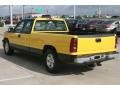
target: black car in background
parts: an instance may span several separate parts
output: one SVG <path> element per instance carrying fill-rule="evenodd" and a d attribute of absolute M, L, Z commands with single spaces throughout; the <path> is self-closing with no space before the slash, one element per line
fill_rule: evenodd
<path fill-rule="evenodd" d="M 19 22 L 18 19 L 13 18 L 13 24 L 17 24 Z M 6 19 L 5 22 L 5 24 L 10 24 L 10 19 Z"/>
<path fill-rule="evenodd" d="M 82 20 L 78 20 L 78 21 L 75 28 L 77 29 L 75 30 L 78 30 L 80 32 L 96 32 L 96 27 L 97 23 L 100 23 L 104 21 L 102 20 L 94 20 L 84 19 Z"/>
<path fill-rule="evenodd" d="M 83 19 L 79 20 L 78 20 L 75 27 L 76 30 L 81 32 L 86 31 L 88 22 L 89 22 L 89 20 Z"/>
<path fill-rule="evenodd" d="M 96 32 L 96 26 L 98 23 L 102 23 L 104 21 L 102 20 L 91 20 L 87 23 L 86 30 L 89 32 Z"/>
<path fill-rule="evenodd" d="M 75 29 L 76 24 L 78 20 L 74 19 L 69 19 L 67 20 L 66 20 L 69 30 L 70 31 L 74 31 Z"/>

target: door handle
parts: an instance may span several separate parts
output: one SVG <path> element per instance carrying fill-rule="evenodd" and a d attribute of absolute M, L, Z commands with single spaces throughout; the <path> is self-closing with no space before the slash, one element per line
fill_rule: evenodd
<path fill-rule="evenodd" d="M 96 38 L 96 40 L 95 40 L 97 43 L 101 42 L 101 38 Z"/>
<path fill-rule="evenodd" d="M 18 37 L 20 38 L 21 36 L 19 33 Z"/>

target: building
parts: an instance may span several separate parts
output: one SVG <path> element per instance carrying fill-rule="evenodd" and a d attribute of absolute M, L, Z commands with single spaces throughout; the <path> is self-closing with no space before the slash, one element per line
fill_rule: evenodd
<path fill-rule="evenodd" d="M 38 13 L 25 13 L 24 16 L 24 18 L 31 18 L 36 17 L 40 17 L 44 14 Z"/>

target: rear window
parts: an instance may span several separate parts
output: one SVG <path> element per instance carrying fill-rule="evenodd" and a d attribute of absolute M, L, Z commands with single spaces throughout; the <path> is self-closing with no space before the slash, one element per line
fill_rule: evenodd
<path fill-rule="evenodd" d="M 114 22 L 115 21 L 106 21 L 102 24 L 110 24 Z"/>
<path fill-rule="evenodd" d="M 100 24 L 104 23 L 104 21 L 99 21 L 95 24 Z"/>
<path fill-rule="evenodd" d="M 90 21 L 89 24 L 95 24 L 100 21 Z"/>
<path fill-rule="evenodd" d="M 35 24 L 34 30 L 37 31 L 66 31 L 67 29 L 65 24 L 64 21 L 52 20 L 37 20 Z"/>

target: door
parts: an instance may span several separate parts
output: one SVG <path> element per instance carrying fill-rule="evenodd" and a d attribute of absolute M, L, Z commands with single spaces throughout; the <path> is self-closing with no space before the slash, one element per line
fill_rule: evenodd
<path fill-rule="evenodd" d="M 21 30 L 19 35 L 21 36 L 19 38 L 20 42 L 19 42 L 23 49 L 28 51 L 30 47 L 30 40 L 31 32 L 33 24 L 33 20 L 31 19 L 28 19 L 24 20 L 24 25 L 22 30 Z"/>
<path fill-rule="evenodd" d="M 30 19 L 26 20 L 28 19 L 24 20 L 21 20 L 23 21 L 19 22 L 17 26 L 15 27 L 14 32 L 11 36 L 11 41 L 14 46 L 15 47 L 20 49 L 29 50 L 29 38 L 32 28 L 32 21 L 33 23 L 32 19 L 28 20 Z"/>
<path fill-rule="evenodd" d="M 19 22 L 16 26 L 14 30 L 14 32 L 10 33 L 9 34 L 9 39 L 10 43 L 14 45 L 15 46 L 21 45 L 21 38 L 19 37 L 21 37 L 20 33 L 23 28 L 23 27 L 25 23 L 26 22 L 23 21 Z M 23 41 L 24 41 L 24 40 L 23 39 Z"/>

